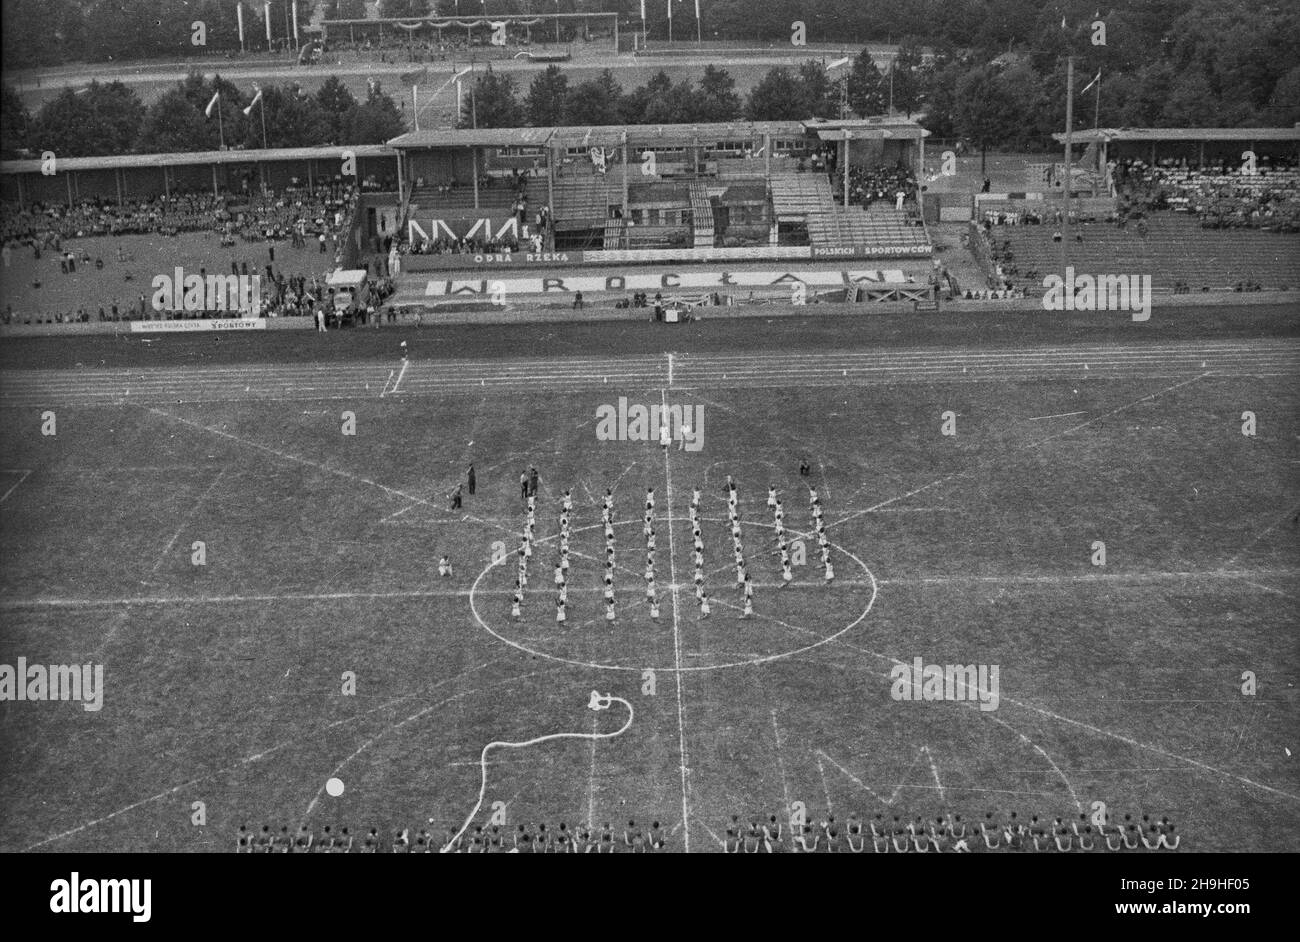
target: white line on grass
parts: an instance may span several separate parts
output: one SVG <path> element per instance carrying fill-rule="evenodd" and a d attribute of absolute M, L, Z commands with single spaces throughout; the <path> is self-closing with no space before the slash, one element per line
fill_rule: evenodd
<path fill-rule="evenodd" d="M 1031 417 L 1028 421 L 1035 421 L 1073 416 L 1087 414 L 1086 411 L 1076 411 L 1076 412 L 1048 415 L 1047 416 Z"/>
<path fill-rule="evenodd" d="M 25 481 L 32 471 L 28 469 L 10 469 L 0 473 L 20 473 L 21 475 L 18 481 L 8 488 L 0 498 L 0 503 L 7 499 L 14 490 Z"/>
<path fill-rule="evenodd" d="M 522 741 L 494 741 L 487 744 L 482 751 L 480 761 L 482 768 L 481 786 L 475 806 L 460 829 L 442 849 L 444 853 L 460 838 L 473 821 L 481 806 L 485 796 L 487 780 L 487 755 L 490 750 L 497 747 L 514 749 L 523 748 L 544 742 L 562 739 L 605 739 L 617 737 L 627 730 L 632 724 L 634 716 L 634 710 L 631 703 L 623 698 L 611 695 L 608 699 L 612 702 L 616 701 L 627 707 L 629 712 L 626 722 L 617 731 L 610 733 L 559 733 L 549 734 Z"/>
<path fill-rule="evenodd" d="M 171 551 L 180 535 L 189 524 L 190 520 L 226 475 L 223 468 L 195 502 L 182 519 L 180 525 L 167 544 L 151 569 L 151 574 L 156 573 Z"/>
<path fill-rule="evenodd" d="M 1285 521 L 1289 519 L 1300 511 L 1300 503 L 1291 507 L 1281 516 L 1263 530 L 1254 538 L 1237 552 L 1220 567 L 1220 571 L 1225 571 L 1243 555 L 1252 548 L 1261 540 Z"/>
<path fill-rule="evenodd" d="M 939 792 L 940 802 L 946 801 L 944 786 L 940 779 L 937 766 L 928 745 L 921 747 L 928 760 L 934 780 Z"/>
<path fill-rule="evenodd" d="M 856 512 L 827 525 L 827 529 L 834 527 L 881 508 L 916 495 L 958 477 L 968 475 L 995 461 L 1004 461 L 1013 454 L 1038 448 L 1054 440 L 1082 429 L 1104 419 L 1205 378 L 1210 373 L 1202 373 L 1194 377 L 1174 384 L 1121 406 L 1106 413 L 1047 436 L 1034 442 L 1016 447 L 1007 452 L 976 461 L 972 466 L 954 472 L 904 494 L 878 503 L 864 510 Z"/>
<path fill-rule="evenodd" d="M 680 640 L 679 589 L 675 569 L 675 550 L 673 526 L 673 499 L 671 475 L 668 449 L 664 449 L 665 488 L 669 531 L 668 537 L 673 624 L 675 680 L 679 734 L 680 770 L 683 820 L 684 850 L 690 852 L 690 832 L 687 775 L 687 751 L 684 732 L 683 677 Z M 667 413 L 666 390 L 660 389 L 663 414 Z"/>
<path fill-rule="evenodd" d="M 291 739 L 286 740 L 219 770 L 187 781 L 149 797 L 135 802 L 108 814 L 47 838 L 24 848 L 22 852 L 28 852 L 81 832 L 127 813 L 137 808 L 173 795 L 185 788 L 235 771 L 244 766 L 258 761 L 289 746 L 302 744 L 303 736 L 298 735 Z M 408 695 L 394 699 L 352 716 L 337 720 L 309 732 L 322 732 L 345 724 L 354 722 L 368 715 L 410 698 L 415 695 Z M 455 679 L 459 679 L 498 660 L 494 659 L 466 672 Z M 432 690 L 449 681 L 443 680 L 427 689 Z"/>
<path fill-rule="evenodd" d="M 776 751 L 782 782 L 785 809 L 790 810 L 790 795 L 787 775 L 783 757 L 783 747 L 781 739 L 776 709 L 770 711 L 776 746 Z"/>

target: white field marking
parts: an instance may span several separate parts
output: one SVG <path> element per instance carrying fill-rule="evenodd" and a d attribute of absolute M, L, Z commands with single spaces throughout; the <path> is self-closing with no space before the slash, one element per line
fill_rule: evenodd
<path fill-rule="evenodd" d="M 226 475 L 223 468 L 195 502 L 182 519 L 180 525 L 167 544 L 151 569 L 151 574 L 156 573 L 171 551 L 177 540 L 188 525 L 190 520 Z"/>
<path fill-rule="evenodd" d="M 781 739 L 776 710 L 772 708 L 771 717 L 776 747 L 776 753 L 782 781 L 784 808 L 788 811 L 791 806 L 788 779 L 783 757 L 783 746 Z"/>
<path fill-rule="evenodd" d="M 977 461 L 970 467 L 956 471 L 902 495 L 883 501 L 826 525 L 827 529 L 837 526 L 870 512 L 911 497 L 958 477 L 973 473 L 996 461 L 1004 461 L 1013 454 L 1038 448 L 1049 442 L 1082 429 L 1097 422 L 1165 394 L 1199 381 L 1210 374 L 1202 373 L 1194 377 L 1174 384 L 1121 406 L 1106 413 L 1047 436 L 1031 443 L 1015 447 L 1004 453 Z"/>
<path fill-rule="evenodd" d="M 1028 419 L 1028 421 L 1035 421 L 1088 414 L 1084 411 L 1077 411 L 1073 412 L 1035 417 Z"/>
<path fill-rule="evenodd" d="M 884 508 L 868 511 L 872 513 L 908 513 L 931 512 L 956 512 L 960 508 L 949 506 L 935 506 L 931 507 L 892 508 Z"/>
<path fill-rule="evenodd" d="M 1254 581 L 1245 580 L 1246 584 L 1263 591 L 1296 601 L 1300 601 L 1300 598 Z"/>
<path fill-rule="evenodd" d="M 937 766 L 928 745 L 926 745 L 921 747 L 928 760 L 937 789 L 938 787 L 940 801 L 945 802 L 946 800 L 944 787 L 940 779 Z"/>
<path fill-rule="evenodd" d="M 745 666 L 754 666 L 798 656 L 827 644 L 857 627 L 870 612 L 879 593 L 874 576 L 863 560 L 838 544 L 832 543 L 834 549 L 857 564 L 867 575 L 872 588 L 872 594 L 862 612 L 851 622 L 833 634 L 793 650 L 741 661 L 732 661 L 716 664 L 684 667 L 667 665 L 654 667 L 655 671 L 680 673 L 710 671 Z M 649 666 L 644 664 L 633 666 L 597 663 L 568 658 L 531 647 L 499 633 L 490 626 L 479 611 L 474 598 L 480 593 L 478 587 L 495 567 L 504 564 L 504 560 L 495 563 L 489 562 L 471 585 L 469 598 L 471 611 L 479 627 L 504 643 L 528 654 L 565 664 L 597 670 L 628 671 L 639 673 Z M 772 526 L 764 523 L 753 523 L 759 526 Z M 680 519 L 670 514 L 668 520 Z M 0 602 L 0 610 L 4 609 L 4 603 Z"/>
<path fill-rule="evenodd" d="M 12 474 L 14 473 L 21 474 L 19 480 L 9 487 L 0 498 L 0 503 L 3 503 L 17 487 L 23 483 L 32 472 L 30 469 L 7 469 L 0 473 Z"/>
<path fill-rule="evenodd" d="M 480 759 L 482 771 L 481 785 L 478 798 L 473 809 L 460 829 L 449 842 L 440 849 L 444 854 L 452 844 L 460 838 L 473 821 L 482 805 L 486 793 L 487 775 L 487 767 L 486 760 L 488 752 L 495 747 L 515 749 L 523 748 L 544 742 L 562 739 L 606 739 L 618 737 L 631 726 L 634 718 L 634 709 L 631 703 L 623 698 L 610 695 L 610 702 L 616 701 L 627 707 L 629 714 L 623 726 L 613 733 L 560 733 L 548 734 L 523 741 L 492 741 L 483 748 Z"/>
<path fill-rule="evenodd" d="M 50 837 L 24 848 L 22 852 L 26 853 L 83 831 L 120 816 L 137 808 L 170 796 L 189 786 L 237 771 L 242 767 L 260 760 L 291 745 L 301 744 L 303 737 L 299 735 L 240 760 L 236 763 L 203 776 L 193 779 L 149 797 L 138 801 L 111 813 Z M 318 728 L 317 732 L 322 732 L 345 724 L 354 722 L 368 715 L 415 696 L 409 693 L 349 717 L 337 720 Z M 437 683 L 427 689 L 432 690 L 443 684 L 460 679 L 495 662 L 498 658 L 451 678 Z"/>
<path fill-rule="evenodd" d="M 1003 695 L 999 698 L 1001 703 L 1010 703 L 1059 722 L 1075 726 L 1100 736 L 1113 739 L 1130 746 L 1144 750 L 1247 785 L 1252 787 L 1300 803 L 1300 796 L 1209 765 L 1203 762 L 1177 754 L 1153 745 L 1059 714 L 1036 705 Z M 906 662 L 858 646 L 837 637 L 839 643 L 878 659 L 888 661 L 896 666 L 906 666 Z M 963 701 L 973 708 L 979 709 L 979 701 Z"/>
<path fill-rule="evenodd" d="M 673 524 L 673 495 L 669 456 L 669 450 L 665 449 L 663 454 L 665 479 L 665 508 L 668 519 L 668 539 L 670 574 L 670 587 L 672 603 L 675 682 L 679 736 L 680 769 L 684 847 L 686 853 L 690 853 L 690 822 L 687 777 L 688 758 L 684 732 L 683 685 L 679 619 L 679 587 L 675 569 L 675 548 Z M 667 413 L 666 390 L 660 389 L 662 414 Z"/>
<path fill-rule="evenodd" d="M 589 831 L 594 831 L 594 814 L 596 767 L 596 746 L 597 740 L 593 734 L 591 741 L 591 760 L 589 773 L 587 826 Z M 597 729 L 597 717 L 593 710 L 592 727 L 592 733 L 595 734 Z"/>
<path fill-rule="evenodd" d="M 384 398 L 388 389 L 388 384 L 392 382 L 395 370 L 390 369 L 388 376 L 385 381 L 382 390 L 381 388 L 380 398 Z"/>
<path fill-rule="evenodd" d="M 540 670 L 509 678 L 466 691 L 461 692 L 424 708 L 395 723 L 391 723 L 369 738 L 352 753 L 340 762 L 326 778 L 339 777 L 346 766 L 359 755 L 385 736 L 448 704 L 486 690 L 520 681 L 547 672 Z M 316 792 L 303 815 L 303 824 L 311 815 L 325 791 L 323 784 Z"/>
<path fill-rule="evenodd" d="M 1268 534 L 1297 513 L 1300 509 L 1300 504 L 1296 504 L 1288 509 L 1285 513 L 1268 526 L 1223 564 L 1222 571 L 1227 569 Z"/>
<path fill-rule="evenodd" d="M 668 385 L 671 387 L 674 381 L 674 354 L 670 352 L 666 354 L 668 366 Z"/>
<path fill-rule="evenodd" d="M 1073 785 L 1047 753 L 1008 723 L 998 718 L 987 715 L 994 720 L 1008 729 L 1020 736 L 1021 739 L 1032 747 L 1042 755 L 1057 774 L 1065 785 L 1080 811 L 1082 811 L 1082 806 L 1075 792 Z M 890 660 L 896 664 L 903 664 L 903 662 L 885 656 L 853 644 L 841 638 L 840 643 L 849 648 L 879 659 Z M 780 620 L 770 616 L 764 616 L 777 623 L 793 630 L 802 631 L 806 633 L 811 633 L 808 629 L 793 625 L 790 625 Z M 930 754 L 928 747 L 924 746 L 922 748 L 930 762 L 933 773 L 937 784 L 939 782 L 937 770 L 933 758 Z M 892 679 L 890 674 L 884 672 L 870 671 L 872 673 L 887 680 Z M 965 701 L 971 706 L 977 709 L 979 708 L 979 703 L 975 701 Z M 985 715 L 988 711 L 981 711 L 981 715 Z M 893 796 L 897 798 L 897 790 Z M 892 799 L 886 804 L 892 804 Z M 942 785 L 940 784 L 940 790 L 942 790 Z M 915 766 L 915 759 L 912 765 Z M 831 757 L 826 756 L 827 760 Z"/>
<path fill-rule="evenodd" d="M 1097 583 L 1128 583 L 1139 584 L 1172 581 L 1226 580 L 1255 576 L 1300 576 L 1300 569 L 1280 569 L 1276 570 L 1212 570 L 1190 571 L 1160 571 L 1121 573 L 1082 573 L 1068 574 L 971 576 L 957 575 L 926 577 L 906 577 L 879 580 L 879 586 L 896 585 L 901 586 L 916 585 L 977 584 L 1010 585 L 1045 585 L 1050 586 Z"/>
<path fill-rule="evenodd" d="M 104 649 L 113 638 L 125 620 L 127 612 L 123 610 L 112 615 L 99 630 L 107 629 L 99 644 L 91 653 L 89 659 L 96 660 Z"/>
<path fill-rule="evenodd" d="M 896 785 L 892 793 L 888 799 L 883 797 L 824 751 L 819 749 L 815 754 L 832 764 L 853 783 L 870 794 L 883 804 L 890 807 L 895 803 L 903 788 L 920 787 L 929 787 L 927 786 L 913 786 L 901 782 Z M 907 769 L 901 777 L 905 779 L 920 758 L 921 753 L 919 749 Z"/>
<path fill-rule="evenodd" d="M 272 455 L 282 460 L 310 467 L 317 470 L 376 488 L 389 495 L 427 506 L 436 507 L 432 502 L 353 473 L 338 469 L 245 439 L 220 429 L 211 428 L 194 421 L 177 416 L 155 407 L 142 407 L 151 413 L 205 432 L 222 437 L 237 443 Z M 513 532 L 492 521 L 466 515 L 468 519 L 478 523 Z"/>
<path fill-rule="evenodd" d="M 815 755 L 817 765 L 822 786 L 828 814 L 833 815 L 833 804 L 830 796 L 822 759 L 820 755 Z M 787 809 L 788 807 L 788 798 L 787 800 Z"/>
<path fill-rule="evenodd" d="M 726 846 L 725 842 L 706 824 L 700 820 L 699 824 L 716 843 L 725 850 Z"/>
<path fill-rule="evenodd" d="M 503 596 L 513 594 L 513 589 L 441 589 L 337 592 L 321 593 L 202 596 L 143 596 L 99 599 L 91 598 L 44 597 L 0 600 L 0 611 L 24 611 L 32 609 L 89 609 L 139 605 L 230 604 L 470 597 L 474 595 Z M 959 576 L 883 580 L 835 580 L 835 585 L 841 587 L 964 584 L 1064 585 L 1072 583 L 1190 581 L 1210 579 L 1235 579 L 1253 575 L 1292 577 L 1300 574 L 1300 569 L 1282 570 L 1083 574 L 1059 576 Z M 796 582 L 787 585 L 784 591 L 823 588 L 820 581 Z M 640 668 L 569 662 L 579 666 L 604 669 L 641 671 Z M 574 586 L 569 589 L 570 593 L 600 593 L 603 586 Z M 1262 584 L 1244 580 L 1246 584 L 1270 593 L 1292 597 Z M 776 589 L 786 584 L 774 582 L 756 582 L 755 589 Z M 621 571 L 636 579 L 644 574 L 620 567 Z M 549 587 L 526 590 L 540 595 L 550 592 Z M 747 666 L 753 661 L 747 660 L 721 666 Z M 571 551 L 571 555 L 594 561 L 592 556 Z M 687 652 L 687 658 L 707 655 Z M 730 604 L 721 599 L 714 599 L 719 604 Z M 785 625 L 796 630 L 806 630 L 797 626 Z"/>
<path fill-rule="evenodd" d="M 397 392 L 402 380 L 405 375 L 409 364 L 409 360 L 403 357 L 402 366 L 398 374 L 397 378 L 389 392 L 394 394 Z"/>

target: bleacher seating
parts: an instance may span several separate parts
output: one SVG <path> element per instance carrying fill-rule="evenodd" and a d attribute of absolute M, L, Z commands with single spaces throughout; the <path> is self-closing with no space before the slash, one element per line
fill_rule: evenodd
<path fill-rule="evenodd" d="M 1300 236 L 1246 229 L 1226 230 L 1205 229 L 1187 215 L 1164 212 L 1147 216 L 1145 237 L 1134 223 L 1123 228 L 1107 222 L 1085 223 L 1070 227 L 1069 262 L 1078 273 L 1150 274 L 1155 292 L 1172 291 L 1179 283 L 1191 292 L 1237 290 L 1238 285 L 1254 283 L 1269 291 L 1300 286 Z M 988 233 L 995 261 L 1001 264 L 1009 279 L 1033 292 L 1041 293 L 1043 276 L 1060 270 L 1061 244 L 1053 241 L 1054 225 L 993 226 Z"/>
<path fill-rule="evenodd" d="M 929 243 L 929 238 L 923 227 L 911 224 L 905 211 L 875 205 L 868 212 L 854 207 L 846 210 L 841 207 L 808 216 L 808 231 L 811 244 L 827 246 L 862 244 L 897 245 Z"/>
<path fill-rule="evenodd" d="M 697 248 L 711 248 L 714 244 L 714 218 L 712 206 L 703 182 L 698 179 L 691 182 L 689 192 L 692 215 L 693 246 Z"/>
<path fill-rule="evenodd" d="M 829 181 L 823 173 L 773 172 L 771 179 L 771 196 L 776 217 L 779 222 L 802 222 L 808 215 L 828 213 L 835 204 Z"/>

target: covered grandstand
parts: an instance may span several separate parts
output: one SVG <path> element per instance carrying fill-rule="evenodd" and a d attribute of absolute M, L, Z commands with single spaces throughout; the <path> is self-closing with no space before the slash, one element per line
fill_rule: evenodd
<path fill-rule="evenodd" d="M 841 257 L 925 257 L 932 248 L 922 220 L 923 192 L 919 185 L 927 131 L 902 117 L 869 119 L 642 126 L 432 130 L 409 133 L 388 142 L 400 156 L 401 218 L 413 247 L 489 229 L 495 234 L 515 216 L 509 235 L 521 243 L 538 207 L 548 207 L 550 222 L 544 234 L 547 250 L 643 250 L 671 252 L 740 249 L 805 249 L 793 256 L 825 254 Z M 903 196 L 864 200 L 861 176 L 886 167 Z"/>

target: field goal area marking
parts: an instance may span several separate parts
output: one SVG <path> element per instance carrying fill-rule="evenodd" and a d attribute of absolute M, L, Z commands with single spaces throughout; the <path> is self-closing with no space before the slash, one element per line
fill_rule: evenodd
<path fill-rule="evenodd" d="M 7 499 L 17 487 L 23 483 L 32 472 L 32 469 L 1 469 L 0 474 L 16 474 L 21 475 L 18 481 L 9 487 L 0 497 L 0 503 Z"/>

